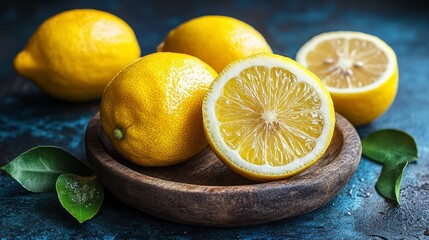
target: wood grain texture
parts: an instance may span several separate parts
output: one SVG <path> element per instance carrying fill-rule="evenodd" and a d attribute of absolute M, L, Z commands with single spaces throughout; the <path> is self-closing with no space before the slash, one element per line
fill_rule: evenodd
<path fill-rule="evenodd" d="M 86 153 L 90 164 L 106 188 L 122 201 L 149 214 L 171 221 L 189 224 L 209 226 L 225 226 L 230 227 L 251 225 L 273 221 L 303 214 L 314 210 L 324 205 L 334 198 L 350 179 L 356 170 L 361 157 L 361 145 L 359 137 L 352 125 L 340 115 L 336 115 L 337 121 L 333 139 L 328 149 L 321 159 L 314 165 L 300 174 L 285 180 L 265 183 L 253 182 L 242 177 L 229 170 L 214 154 L 209 147 L 193 158 L 183 163 L 168 167 L 149 168 L 136 165 L 126 160 L 113 151 L 102 131 L 99 122 L 99 117 L 97 113 L 88 125 L 85 138 Z"/>

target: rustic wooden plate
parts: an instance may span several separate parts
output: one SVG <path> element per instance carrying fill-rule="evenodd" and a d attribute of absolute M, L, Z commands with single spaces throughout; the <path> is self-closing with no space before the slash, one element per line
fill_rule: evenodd
<path fill-rule="evenodd" d="M 88 125 L 85 138 L 86 152 L 89 161 L 95 172 L 106 188 L 122 201 L 136 208 L 153 215 L 171 221 L 190 224 L 210 226 L 241 226 L 257 224 L 281 219 L 306 213 L 323 206 L 336 196 L 354 174 L 361 157 L 361 145 L 359 137 L 354 128 L 348 121 L 338 114 L 334 136 L 332 141 L 326 153 L 315 165 L 303 172 L 286 180 L 264 183 L 253 182 L 242 177 L 229 170 L 214 154 L 208 147 L 199 154 L 186 162 L 168 167 L 149 168 L 136 165 L 124 159 L 113 151 L 101 129 L 97 113 Z"/>

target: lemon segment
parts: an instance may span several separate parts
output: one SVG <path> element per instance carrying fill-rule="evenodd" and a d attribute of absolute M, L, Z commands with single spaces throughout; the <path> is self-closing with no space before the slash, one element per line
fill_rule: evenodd
<path fill-rule="evenodd" d="M 368 34 L 357 32 L 338 31 L 325 33 L 316 36 L 301 47 L 297 54 L 297 60 L 320 78 L 327 87 L 332 96 L 335 106 L 336 111 L 340 113 L 356 126 L 366 124 L 372 121 L 383 114 L 390 106 L 395 98 L 398 82 L 398 69 L 396 56 L 393 50 L 385 42 L 378 38 Z"/>
<path fill-rule="evenodd" d="M 316 76 L 292 60 L 288 58 L 272 54 L 258 54 L 232 63 L 214 80 L 203 104 L 203 119 L 207 138 L 214 151 L 225 164 L 238 173 L 250 179 L 263 181 L 281 179 L 297 174 L 313 164 L 321 157 L 326 150 L 332 138 L 335 122 L 333 103 L 327 90 Z"/>

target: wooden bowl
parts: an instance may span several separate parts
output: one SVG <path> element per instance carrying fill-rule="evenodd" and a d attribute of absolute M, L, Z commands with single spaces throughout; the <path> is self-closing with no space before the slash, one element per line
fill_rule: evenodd
<path fill-rule="evenodd" d="M 285 180 L 264 183 L 254 182 L 246 179 L 228 169 L 214 154 L 209 147 L 193 158 L 183 163 L 167 167 L 148 168 L 136 165 L 119 156 L 111 147 L 101 129 L 98 113 L 90 122 L 87 129 L 85 139 L 86 153 L 90 164 L 95 172 L 106 188 L 122 201 L 146 213 L 171 221 L 189 224 L 209 226 L 241 226 L 259 224 L 302 214 L 312 211 L 324 205 L 334 198 L 350 179 L 356 170 L 361 157 L 361 145 L 359 137 L 353 126 L 344 118 L 338 114 L 334 135 L 331 143 L 328 149 L 321 159 L 313 166 L 301 173 Z"/>

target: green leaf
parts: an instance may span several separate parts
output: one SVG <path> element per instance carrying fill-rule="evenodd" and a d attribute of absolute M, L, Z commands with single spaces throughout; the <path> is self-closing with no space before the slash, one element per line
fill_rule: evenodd
<path fill-rule="evenodd" d="M 376 184 L 376 189 L 380 195 L 386 198 L 395 201 L 399 206 L 400 202 L 400 191 L 403 173 L 408 163 L 409 162 L 401 162 L 396 165 L 390 164 L 384 164 L 382 171 L 378 180 Z"/>
<path fill-rule="evenodd" d="M 23 187 L 32 192 L 41 192 L 54 191 L 56 181 L 58 176 L 65 173 L 75 173 L 81 175 L 90 175 L 93 171 L 69 153 L 58 147 L 52 146 L 38 146 L 27 151 L 21 154 L 4 166 L 0 168 L 5 171 L 23 186 Z"/>
<path fill-rule="evenodd" d="M 87 220 L 92 218 L 98 211 L 103 201 L 104 197 L 104 192 L 102 184 L 95 176 L 83 177 L 77 175 L 71 174 L 63 174 L 58 177 L 56 184 L 56 188 L 58 197 L 61 204 L 67 211 L 81 223 L 85 222 Z"/>
<path fill-rule="evenodd" d="M 362 147 L 363 153 L 366 157 L 371 159 L 377 162 L 385 164 L 386 163 L 396 165 L 399 163 L 409 162 L 413 162 L 417 160 L 418 156 L 418 152 L 416 143 L 413 137 L 406 133 L 405 132 L 393 129 L 388 129 L 375 132 L 371 134 L 362 140 Z"/>
<path fill-rule="evenodd" d="M 379 194 L 385 198 L 395 201 L 399 206 L 400 202 L 400 191 L 403 173 L 408 163 L 417 161 L 418 157 L 418 152 L 417 145 L 413 137 L 403 131 L 392 129 L 385 129 L 373 133 L 362 140 L 362 149 L 363 155 L 372 160 L 383 164 L 382 171 L 376 184 L 376 189 Z"/>

